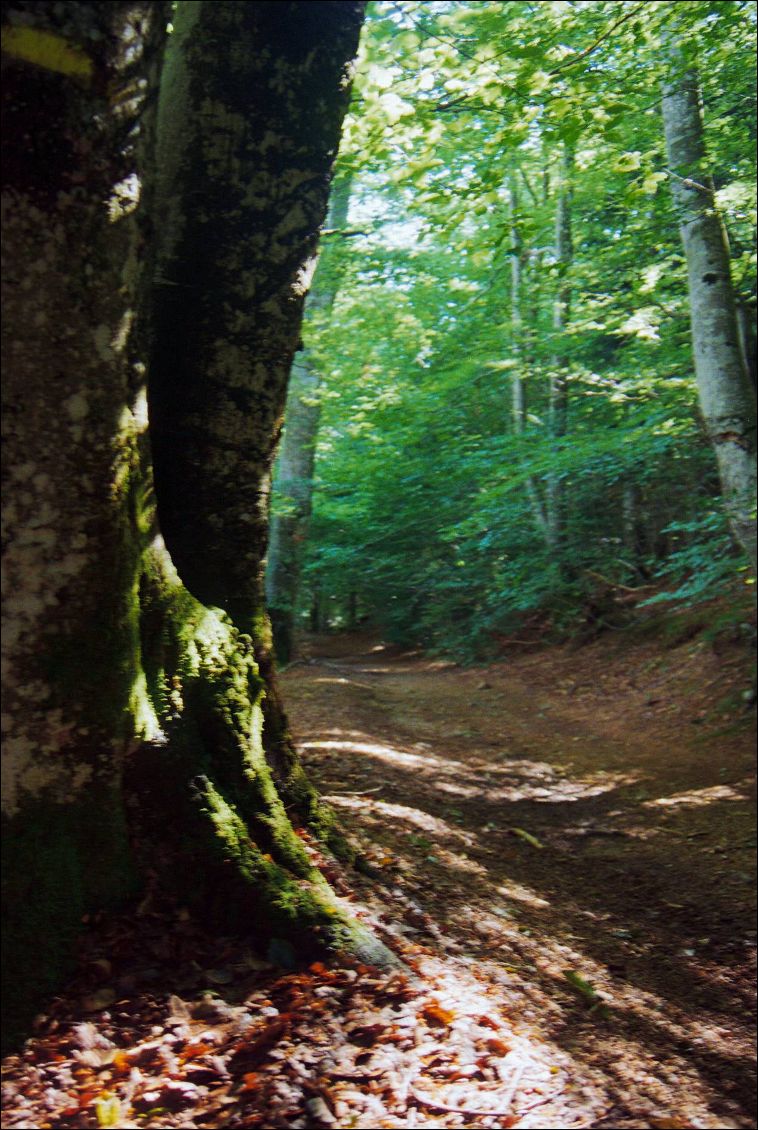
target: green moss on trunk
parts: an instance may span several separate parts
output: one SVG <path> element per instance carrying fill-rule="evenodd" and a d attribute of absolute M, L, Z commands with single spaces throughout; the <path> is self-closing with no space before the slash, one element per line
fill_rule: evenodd
<path fill-rule="evenodd" d="M 256 657 L 270 647 L 259 587 L 266 544 L 267 479 L 305 292 L 305 267 L 316 246 L 349 88 L 348 64 L 357 44 L 362 4 L 180 4 L 161 97 L 156 97 L 169 4 L 54 4 L 6 5 L 11 24 L 71 35 L 92 57 L 97 83 L 73 83 L 19 57 L 8 62 L 5 89 L 12 112 L 10 193 L 4 196 L 4 309 L 8 309 L 7 464 L 12 482 L 4 563 L 8 578 L 4 648 L 13 682 L 5 687 L 4 718 L 12 724 L 4 751 L 4 901 L 7 927 L 6 998 L 9 1037 L 18 1032 L 69 968 L 82 913 L 111 905 L 133 887 L 123 802 L 126 794 L 146 865 L 161 869 L 167 886 L 206 916 L 253 934 L 309 939 L 307 946 L 372 948 L 311 863 L 289 816 L 321 812 L 299 768 L 273 684 Z M 120 190 L 138 171 L 145 190 L 133 218 Z M 182 580 L 156 537 L 154 506 Z M 148 453 L 146 403 L 136 394 L 146 378 L 150 410 Z M 130 147 L 139 134 L 139 161 Z"/>
<path fill-rule="evenodd" d="M 224 612 L 201 605 L 184 589 L 164 549 L 157 544 L 150 549 L 141 588 L 143 615 L 143 658 L 149 689 L 163 732 L 163 741 L 145 743 L 131 764 L 128 780 L 146 844 L 160 842 L 159 849 L 150 848 L 153 863 L 160 859 L 174 893 L 200 916 L 229 930 L 252 934 L 262 946 L 273 937 L 288 939 L 303 956 L 343 948 L 382 965 L 395 962 L 391 954 L 343 908 L 311 861 L 291 821 L 288 809 L 334 841 L 341 839 L 290 748 L 267 753 L 266 745 L 287 743 L 285 724 L 264 726 L 264 702 L 275 690 L 261 677 L 251 638 L 238 630 Z M 276 780 L 269 760 L 287 767 L 286 783 Z"/>

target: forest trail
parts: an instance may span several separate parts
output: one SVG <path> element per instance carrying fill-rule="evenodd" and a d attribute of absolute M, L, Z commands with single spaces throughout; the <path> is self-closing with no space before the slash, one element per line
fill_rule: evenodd
<path fill-rule="evenodd" d="M 403 919 L 405 936 L 473 971 L 514 1020 L 572 1057 L 596 1126 L 754 1126 L 753 1051 L 755 782 L 751 735 L 718 705 L 730 678 L 729 663 L 697 640 L 662 653 L 659 646 L 638 647 L 629 659 L 605 640 L 574 652 L 563 649 L 517 657 L 485 669 L 467 670 L 360 638 L 334 637 L 313 641 L 310 658 L 290 668 L 283 679 L 291 720 L 308 772 L 341 817 L 370 872 L 361 893 L 384 921 Z M 568 982 L 567 971 L 590 983 L 604 1003 Z M 540 1126 L 575 1125 L 573 1121 L 543 1121 Z"/>
<path fill-rule="evenodd" d="M 723 706 L 724 694 L 739 694 L 745 651 L 688 638 L 672 649 L 603 638 L 578 650 L 546 649 L 475 670 L 388 648 L 365 637 L 335 636 L 310 642 L 311 653 L 280 676 L 306 768 L 331 803 L 360 854 L 362 870 L 340 868 L 301 830 L 307 850 L 351 910 L 372 926 L 401 959 L 405 969 L 381 971 L 342 956 L 304 966 L 281 939 L 256 949 L 255 922 L 249 939 L 204 930 L 167 892 L 148 892 L 119 914 L 93 916 L 80 942 L 78 970 L 36 1019 L 34 1036 L 3 1062 L 3 1128 L 55 1130 L 225 1127 L 294 1130 L 407 1130 L 437 1126 L 453 1130 L 649 1130 L 754 1128 L 753 981 L 756 935 L 751 906 L 753 758 L 748 715 Z"/>

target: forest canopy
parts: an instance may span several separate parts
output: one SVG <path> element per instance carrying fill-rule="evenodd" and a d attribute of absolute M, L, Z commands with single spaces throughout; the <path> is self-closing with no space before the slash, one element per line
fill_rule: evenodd
<path fill-rule="evenodd" d="M 741 367 L 753 384 L 746 396 L 748 460 L 755 454 L 755 8 L 750 3 L 388 3 L 371 4 L 335 180 L 349 198 L 341 218 L 328 220 L 287 407 L 291 448 L 311 445 L 310 460 L 296 466 L 285 435 L 275 500 L 268 602 L 300 626 L 353 625 L 362 617 L 380 625 L 393 639 L 470 657 L 486 655 L 523 628 L 560 636 L 617 627 L 625 605 L 696 604 L 726 597 L 734 623 L 749 615 L 754 571 L 735 536 L 714 450 L 714 423 L 704 419 L 693 360 L 692 302 L 675 190 L 689 178 L 667 149 L 662 90 L 686 73 L 698 75 L 704 150 L 691 194 L 725 225 Z M 289 552 L 290 579 L 275 575 Z M 292 641 L 281 639 L 281 657 L 287 659 Z"/>

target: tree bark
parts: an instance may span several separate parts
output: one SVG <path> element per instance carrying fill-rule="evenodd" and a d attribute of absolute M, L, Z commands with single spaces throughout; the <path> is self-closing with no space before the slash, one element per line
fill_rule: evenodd
<path fill-rule="evenodd" d="M 315 450 L 320 422 L 322 375 L 307 345 L 296 358 L 291 375 L 286 404 L 284 433 L 275 469 L 275 487 L 282 512 L 272 516 L 266 577 L 266 599 L 272 626 L 274 651 L 279 665 L 287 664 L 294 656 L 295 623 L 303 554 L 312 507 Z M 307 308 L 328 316 L 338 293 L 340 282 L 337 248 L 332 242 L 321 251 L 312 289 L 307 301 Z M 330 201 L 327 226 L 336 235 L 346 226 L 350 194 L 350 177 L 346 176 L 336 181 Z"/>
<path fill-rule="evenodd" d="M 635 578 L 646 580 L 650 580 L 650 572 L 645 562 L 646 554 L 646 535 L 642 505 L 642 497 L 640 486 L 630 477 L 623 483 L 621 504 L 622 540 L 627 565 Z"/>
<path fill-rule="evenodd" d="M 3 197 L 5 568 L 3 830 L 6 1036 L 13 1038 L 68 968 L 82 914 L 105 907 L 135 888 L 137 870 L 127 834 L 127 795 L 142 844 L 159 841 L 162 872 L 179 899 L 255 937 L 289 936 L 304 949 L 338 947 L 390 960 L 337 900 L 307 855 L 289 817 L 309 820 L 327 837 L 330 822 L 296 760 L 265 664 L 266 632 L 260 588 L 266 485 L 289 366 L 297 341 L 307 271 L 324 211 L 361 17 L 360 3 L 180 3 L 163 69 L 157 117 L 153 111 L 170 4 L 53 2 L 4 8 L 3 73 L 6 128 Z M 141 128 L 143 199 L 139 206 L 134 132 Z"/>
<path fill-rule="evenodd" d="M 559 279 L 553 314 L 553 328 L 555 344 L 550 380 L 549 419 L 550 434 L 554 453 L 559 449 L 568 429 L 568 385 L 567 380 L 568 362 L 563 350 L 565 329 L 570 314 L 571 286 L 568 274 L 573 256 L 572 233 L 572 193 L 571 178 L 574 152 L 565 144 L 561 162 L 561 175 L 556 205 L 555 250 Z M 553 470 L 549 476 L 546 490 L 547 546 L 554 553 L 559 564 L 565 565 L 565 501 L 562 476 Z"/>
<path fill-rule="evenodd" d="M 514 433 L 520 435 L 524 430 L 527 409 L 523 367 L 522 275 L 524 261 L 524 251 L 519 219 L 519 198 L 514 176 L 512 175 L 509 196 L 511 231 L 511 295 L 510 310 L 511 332 L 511 350 L 515 363 L 511 380 L 511 414 Z"/>
<path fill-rule="evenodd" d="M 362 4 L 333 0 L 302 2 L 200 2 L 180 6 L 164 70 L 158 118 L 154 215 L 158 240 L 154 288 L 150 389 L 151 427 L 159 517 L 166 545 L 186 586 L 201 602 L 224 609 L 245 632 L 262 613 L 262 572 L 267 540 L 269 479 L 276 435 L 283 415 L 289 372 L 299 341 L 303 305 L 312 274 L 349 87 L 345 67 L 356 44 Z M 225 44 L 226 56 L 208 49 L 209 43 Z"/>
<path fill-rule="evenodd" d="M 139 446 L 147 422 L 141 376 L 130 363 L 128 340 L 136 303 L 134 210 L 138 193 L 134 149 L 128 142 L 146 100 L 136 80 L 152 78 L 152 61 L 161 55 L 169 3 L 53 3 L 5 5 L 3 41 L 4 160 L 3 165 L 3 570 L 4 584 L 3 677 L 3 890 L 5 945 L 3 1007 L 10 1036 L 68 966 L 72 940 L 84 912 L 123 896 L 135 884 L 120 788 L 124 761 L 137 742 L 154 735 L 158 724 L 147 700 L 140 662 L 138 583 L 142 548 Z"/>
<path fill-rule="evenodd" d="M 754 297 L 751 302 L 738 301 L 736 308 L 740 349 L 744 368 L 747 373 L 754 391 L 758 383 L 756 339 L 756 305 Z"/>
<path fill-rule="evenodd" d="M 512 176 L 509 194 L 511 229 L 511 349 L 515 363 L 511 377 L 511 417 L 514 435 L 523 435 L 527 418 L 527 400 L 525 378 L 526 360 L 524 346 L 525 333 L 522 306 L 523 270 L 526 257 L 519 219 L 519 199 L 514 176 Z M 535 523 L 543 538 L 547 539 L 548 529 L 547 518 L 537 485 L 532 476 L 527 476 L 526 490 Z"/>
<path fill-rule="evenodd" d="M 743 366 L 725 230 L 717 209 L 711 177 L 707 168 L 697 72 L 684 61 L 683 54 L 675 43 L 668 49 L 671 74 L 663 89 L 663 119 L 674 203 L 687 262 L 694 364 L 701 411 L 718 463 L 723 498 L 733 533 L 756 569 L 756 467 L 756 397 Z"/>

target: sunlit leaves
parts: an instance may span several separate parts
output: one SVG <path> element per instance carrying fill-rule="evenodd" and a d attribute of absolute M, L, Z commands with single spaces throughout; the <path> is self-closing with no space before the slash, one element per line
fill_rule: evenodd
<path fill-rule="evenodd" d="M 641 187 L 644 192 L 653 196 L 657 191 L 661 184 L 667 180 L 667 174 L 662 172 L 650 172 L 641 180 Z"/>
<path fill-rule="evenodd" d="M 350 591 L 393 627 L 444 647 L 464 637 L 475 651 L 512 617 L 540 607 L 564 617 L 581 597 L 584 570 L 630 579 L 622 516 L 625 483 L 633 482 L 641 497 L 645 568 L 656 568 L 665 526 L 680 519 L 699 490 L 712 491 L 712 463 L 697 424 L 684 267 L 671 203 L 659 112 L 661 30 L 671 19 L 699 58 L 705 79 L 707 138 L 733 252 L 736 289 L 747 303 L 754 288 L 754 92 L 749 80 L 754 52 L 744 4 L 598 2 L 594 3 L 380 3 L 371 7 L 343 159 L 356 171 L 351 223 L 362 233 L 344 242 L 345 282 L 330 325 L 311 323 L 309 344 L 327 380 L 309 571 L 338 602 Z M 573 580 L 560 576 L 534 525 L 525 489 L 530 478 L 543 490 L 556 475 L 568 491 L 567 547 Z M 559 262 L 554 243 L 563 147 L 572 149 L 573 257 L 569 268 Z M 571 406 L 568 438 L 549 444 L 549 383 L 558 372 L 567 379 Z M 524 436 L 513 436 L 509 420 L 513 372 L 520 371 L 528 401 Z M 511 319 L 511 266 L 517 254 L 525 281 L 520 328 Z M 558 334 L 553 320 L 557 289 L 564 278 L 571 287 L 570 307 Z"/>
<path fill-rule="evenodd" d="M 641 164 L 641 155 L 639 151 L 634 151 L 622 154 L 615 160 L 613 167 L 616 172 L 629 172 L 640 168 Z"/>
<path fill-rule="evenodd" d="M 644 341 L 656 342 L 660 340 L 658 329 L 659 312 L 653 307 L 647 307 L 635 311 L 619 328 L 619 333 L 631 334 Z"/>
<path fill-rule="evenodd" d="M 400 119 L 413 113 L 413 106 L 409 102 L 402 99 L 392 92 L 388 92 L 381 95 L 378 100 L 378 104 L 385 116 L 387 121 L 391 125 L 396 124 Z"/>

